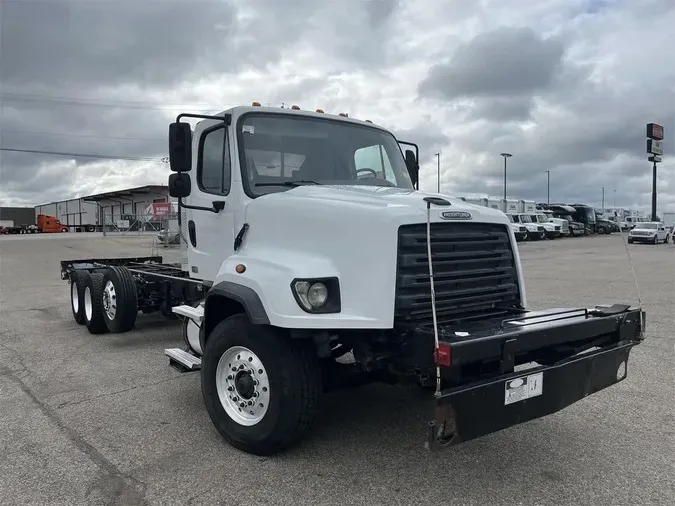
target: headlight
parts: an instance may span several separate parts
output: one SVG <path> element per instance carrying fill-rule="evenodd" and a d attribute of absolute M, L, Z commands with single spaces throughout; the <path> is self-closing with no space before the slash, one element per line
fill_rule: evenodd
<path fill-rule="evenodd" d="M 291 288 L 295 299 L 299 306 L 305 311 L 309 313 L 339 313 L 341 309 L 340 289 L 338 278 L 334 277 L 332 278 L 300 279 L 295 279 L 291 284 Z"/>

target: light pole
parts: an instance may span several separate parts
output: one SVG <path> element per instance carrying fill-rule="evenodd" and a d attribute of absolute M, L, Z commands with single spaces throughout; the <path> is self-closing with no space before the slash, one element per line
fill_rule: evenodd
<path fill-rule="evenodd" d="M 546 171 L 547 175 L 547 204 L 550 204 L 550 170 L 548 170 Z"/>
<path fill-rule="evenodd" d="M 504 157 L 504 185 L 503 196 L 505 202 L 507 198 L 507 158 L 514 156 L 510 153 L 508 153 L 504 152 L 499 155 L 503 157 Z"/>
<path fill-rule="evenodd" d="M 613 197 L 613 207 L 616 208 L 616 189 L 614 189 L 613 192 L 614 192 Z"/>
<path fill-rule="evenodd" d="M 440 193 L 440 153 L 436 153 L 435 155 L 437 158 L 437 181 L 438 179 L 437 186 L 437 193 Z"/>
<path fill-rule="evenodd" d="M 602 187 L 602 197 L 601 208 L 604 212 L 604 205 L 605 193 L 605 189 L 606 188 Z"/>

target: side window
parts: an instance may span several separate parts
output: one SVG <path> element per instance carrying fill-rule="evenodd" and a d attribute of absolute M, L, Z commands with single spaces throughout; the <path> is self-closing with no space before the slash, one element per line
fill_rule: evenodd
<path fill-rule="evenodd" d="M 208 132 L 204 137 L 202 147 L 199 154 L 199 161 L 197 171 L 197 178 L 200 189 L 208 193 L 224 195 L 228 195 L 230 188 L 231 165 L 230 161 L 229 144 L 225 127 L 220 127 Z"/>
<path fill-rule="evenodd" d="M 397 183 L 390 161 L 387 155 L 386 151 L 382 145 L 378 144 L 369 146 L 356 150 L 354 156 L 354 160 L 356 171 L 363 169 L 369 169 L 375 172 L 378 177 L 395 184 Z M 371 171 L 364 171 L 356 174 L 360 177 L 372 177 Z"/>

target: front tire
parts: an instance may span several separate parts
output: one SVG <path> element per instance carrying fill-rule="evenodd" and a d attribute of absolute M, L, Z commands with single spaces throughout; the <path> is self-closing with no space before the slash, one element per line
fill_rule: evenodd
<path fill-rule="evenodd" d="M 267 326 L 251 324 L 244 313 L 229 317 L 217 325 L 208 337 L 204 352 L 201 369 L 202 394 L 209 416 L 222 437 L 237 449 L 255 455 L 271 455 L 291 447 L 301 439 L 313 424 L 319 410 L 323 393 L 322 379 L 319 362 L 312 342 L 290 339 L 280 331 Z"/>

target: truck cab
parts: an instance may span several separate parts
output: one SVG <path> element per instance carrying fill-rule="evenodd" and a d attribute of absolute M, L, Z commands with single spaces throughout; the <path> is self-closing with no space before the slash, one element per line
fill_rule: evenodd
<path fill-rule="evenodd" d="M 525 224 L 520 224 L 515 222 L 513 217 L 510 213 L 506 215 L 511 223 L 511 227 L 515 237 L 517 241 L 522 241 L 527 239 L 528 235 L 528 230 Z"/>
<path fill-rule="evenodd" d="M 624 378 L 629 349 L 642 340 L 643 311 L 625 306 L 528 311 L 522 265 L 511 220 L 500 210 L 474 205 L 444 194 L 418 191 L 419 149 L 415 144 L 398 140 L 388 130 L 369 121 L 315 111 L 262 107 L 256 102 L 211 116 L 182 114 L 169 126 L 170 194 L 178 200 L 183 251 L 182 271 L 205 290 L 202 301 L 172 307 L 173 313 L 184 318 L 185 348 L 166 349 L 170 364 L 182 372 L 200 370 L 203 402 L 215 428 L 232 446 L 257 455 L 270 455 L 296 444 L 314 422 L 324 393 L 373 381 L 417 385 L 434 392 L 435 414 L 427 426 L 429 450 L 460 443 L 558 410 Z M 543 239 L 547 230 L 523 214 L 524 226 Z M 516 372 L 515 366 L 536 362 L 539 367 L 526 373 Z M 200 119 L 193 131 L 185 119 Z"/>
<path fill-rule="evenodd" d="M 541 240 L 546 238 L 546 229 L 543 225 L 533 222 L 532 218 L 528 214 L 522 213 L 508 213 L 509 218 L 513 223 L 521 225 L 525 227 L 527 231 L 527 240 Z"/>
<path fill-rule="evenodd" d="M 69 232 L 69 227 L 63 224 L 55 217 L 50 215 L 39 214 L 37 217 L 37 229 L 42 232 L 47 233 L 62 233 Z"/>
<path fill-rule="evenodd" d="M 546 233 L 546 237 L 550 239 L 554 239 L 560 237 L 562 234 L 562 225 L 559 223 L 552 222 L 548 216 L 544 212 L 534 211 L 536 212 L 525 213 L 531 218 L 532 222 L 545 227 Z"/>

